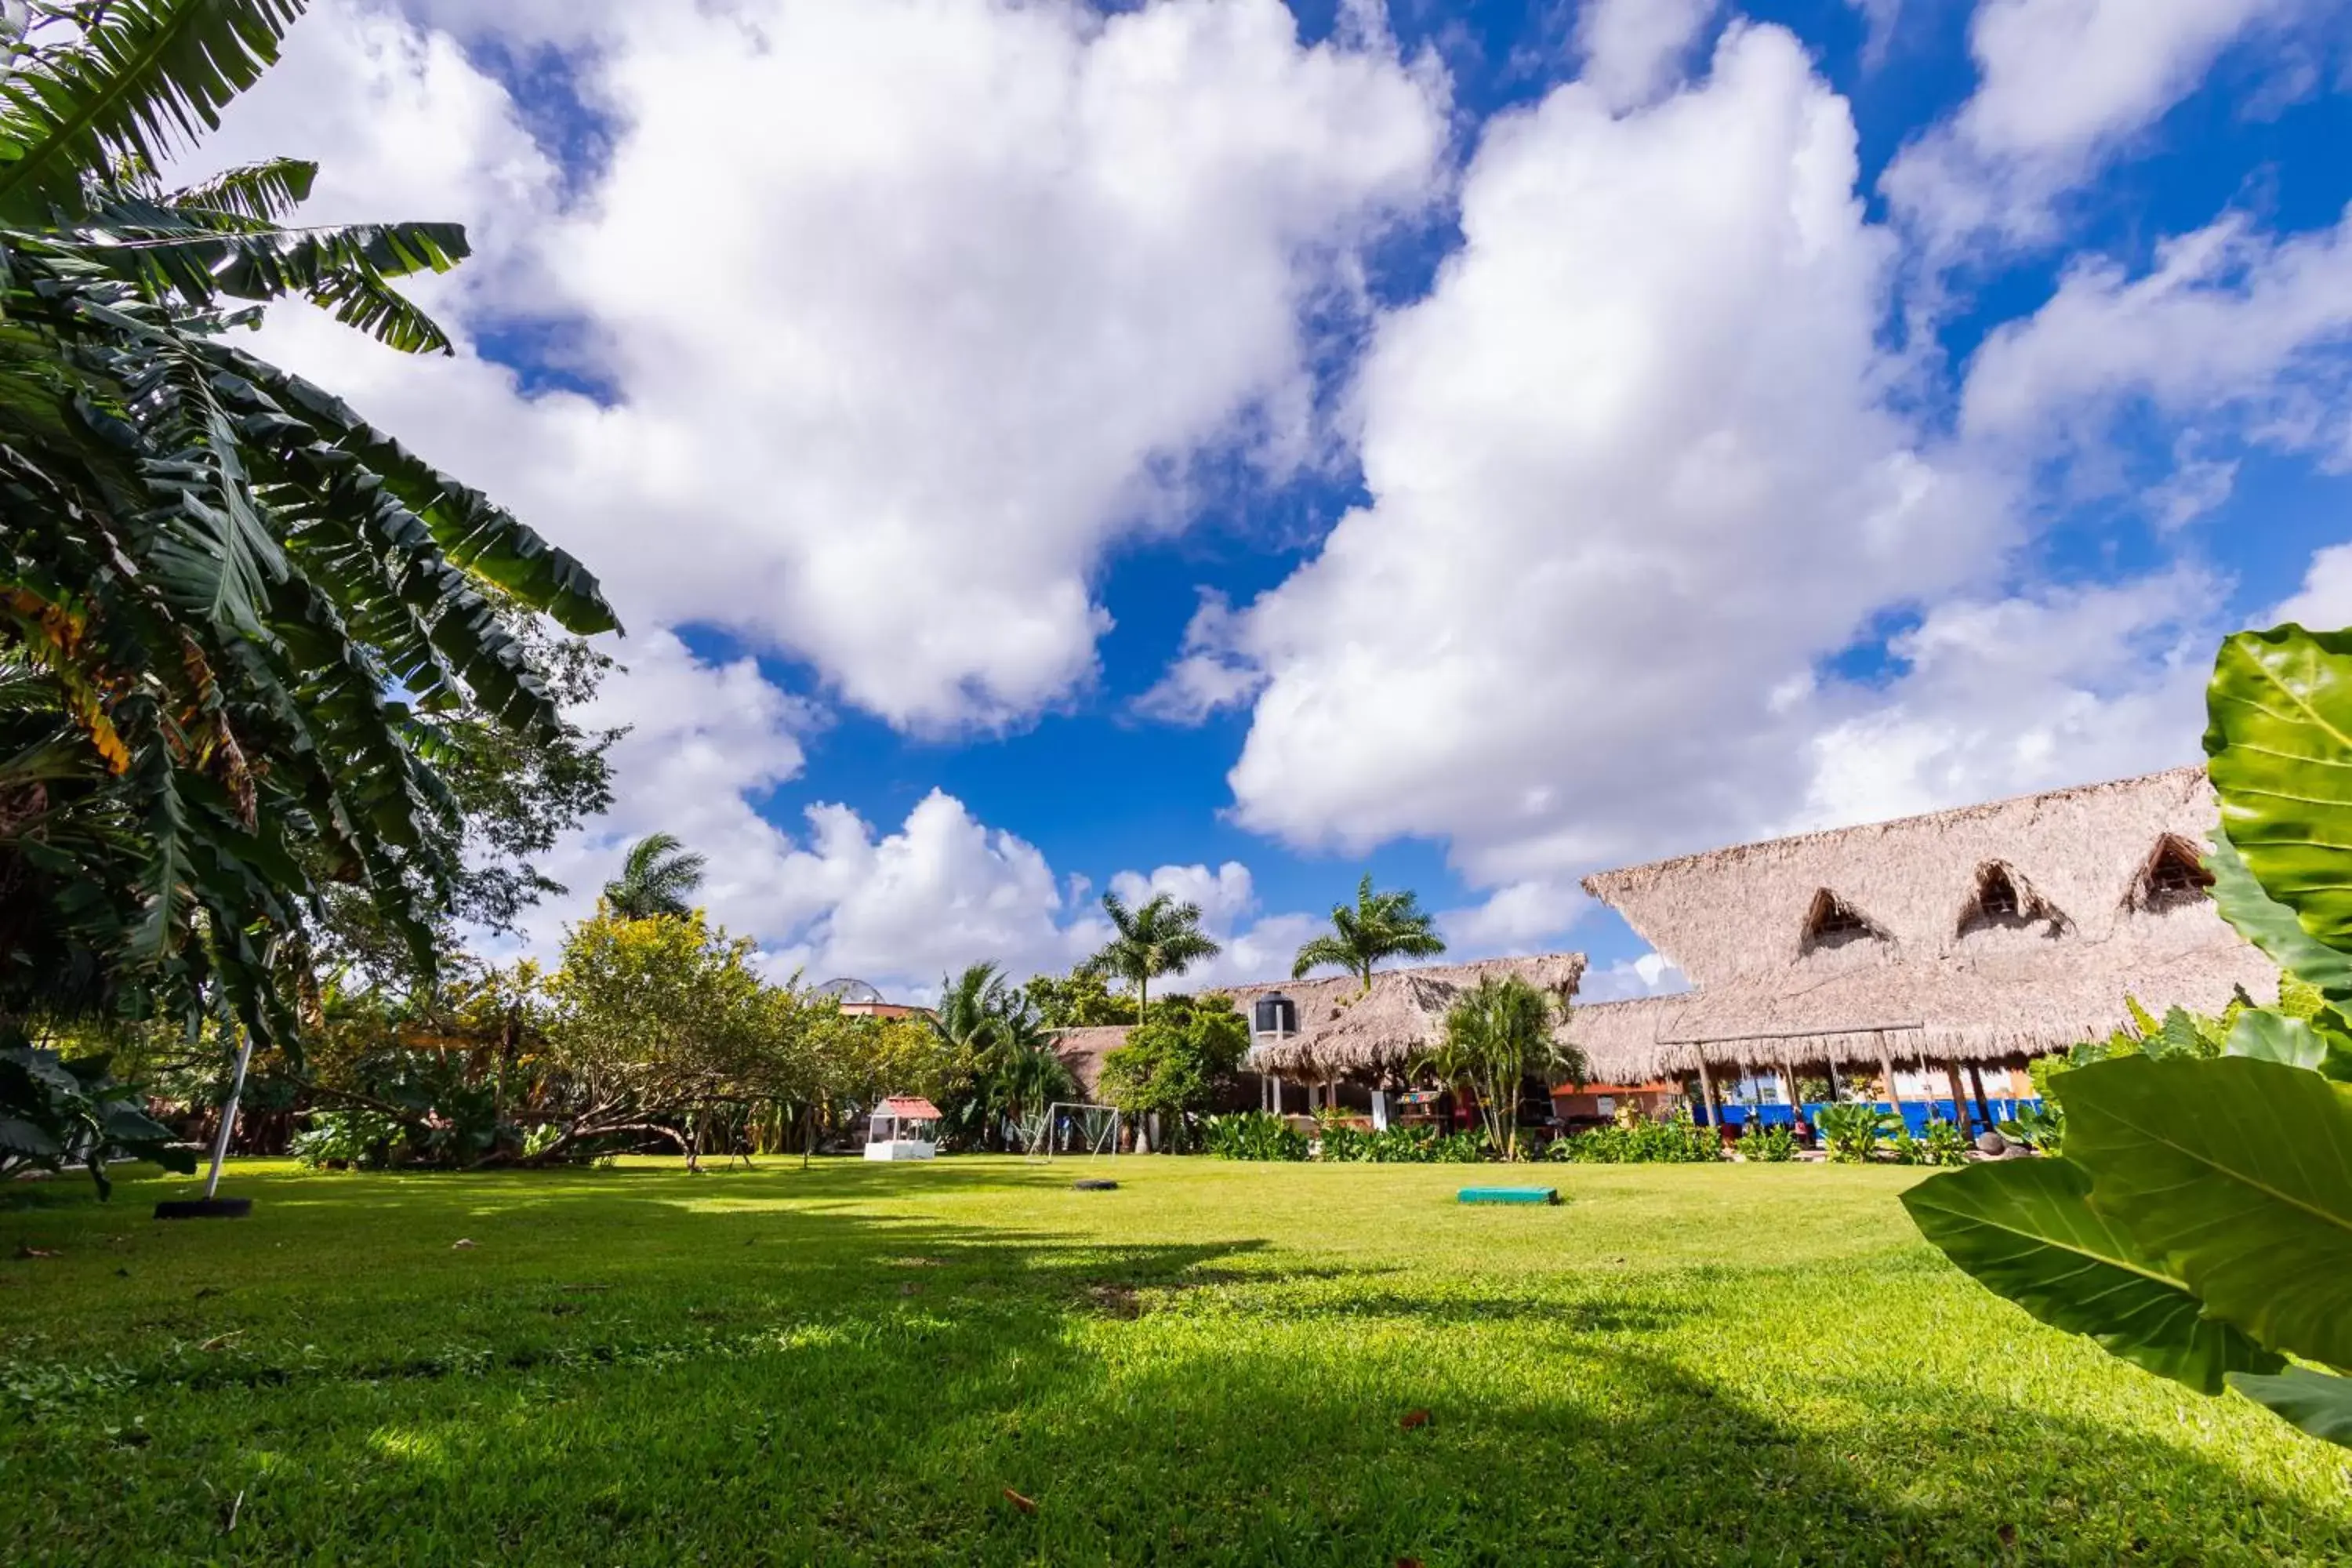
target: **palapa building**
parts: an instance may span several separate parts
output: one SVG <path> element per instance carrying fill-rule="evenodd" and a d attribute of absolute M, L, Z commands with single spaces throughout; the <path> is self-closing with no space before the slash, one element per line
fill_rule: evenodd
<path fill-rule="evenodd" d="M 1413 1079 L 1412 1063 L 1442 1038 L 1444 1016 L 1460 995 L 1488 974 L 1513 973 L 1553 994 L 1563 1004 L 1571 998 L 1586 965 L 1583 954 L 1563 953 L 1374 972 L 1369 993 L 1356 975 L 1212 988 L 1229 996 L 1252 1025 L 1253 1043 L 1245 1068 L 1256 1076 L 1259 1106 L 1298 1114 L 1324 1105 L 1366 1110 L 1378 1089 L 1403 1087 Z M 1089 1095 L 1097 1091 L 1103 1055 L 1125 1042 L 1126 1026 L 1065 1029 L 1056 1037 L 1056 1050 Z"/>
<path fill-rule="evenodd" d="M 1689 993 L 1579 1007 L 1568 1028 L 1600 1076 L 1629 1081 L 1696 1076 L 1712 1116 L 1721 1082 L 1756 1072 L 1878 1076 L 1899 1097 L 1905 1066 L 1934 1074 L 1962 1104 L 1962 1068 L 2009 1067 L 2106 1035 L 2127 1022 L 2126 996 L 2160 1013 L 2169 1005 L 2218 1013 L 2239 988 L 2264 1002 L 2275 994 L 2277 970 L 2218 918 L 2200 860 L 2219 809 L 2201 769 L 2192 767 L 1881 823 L 1745 845 L 1591 876 L 1583 883 L 1688 977 Z"/>

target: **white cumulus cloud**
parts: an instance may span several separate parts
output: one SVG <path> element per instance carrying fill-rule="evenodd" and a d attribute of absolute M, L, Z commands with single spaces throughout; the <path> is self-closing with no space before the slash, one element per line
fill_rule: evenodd
<path fill-rule="evenodd" d="M 1619 118 L 1588 88 L 1572 84 L 1487 127 L 1462 194 L 1465 242 L 1428 298 L 1383 321 L 1361 375 L 1364 474 L 1372 502 L 1340 521 L 1319 556 L 1248 609 L 1239 642 L 1266 679 L 1232 783 L 1243 823 L 1299 843 L 1363 846 L 1404 834 L 1444 836 L 1473 880 L 1500 887 L 1749 826 L 1789 807 L 1805 790 L 1809 671 L 1863 630 L 1880 607 L 1947 588 L 1992 563 L 2011 536 L 1999 496 L 1942 466 L 1885 395 L 1895 372 L 1877 342 L 1895 247 L 1857 199 L 1855 135 L 1844 105 L 1812 72 L 1798 40 L 1775 27 L 1734 26 L 1706 80 L 1653 108 Z"/>

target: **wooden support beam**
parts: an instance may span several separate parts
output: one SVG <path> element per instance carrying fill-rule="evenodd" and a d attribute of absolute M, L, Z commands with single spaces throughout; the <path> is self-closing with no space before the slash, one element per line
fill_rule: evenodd
<path fill-rule="evenodd" d="M 1902 1116 L 1902 1101 L 1895 1067 L 1883 1032 L 1877 1037 L 1881 1069 L 1891 1110 L 1899 1120 Z"/>
<path fill-rule="evenodd" d="M 1711 1076 L 1706 1058 L 1703 1054 L 1699 1057 L 1698 1068 L 1702 1100 L 1708 1127 L 1720 1131 L 1721 1120 Z"/>
<path fill-rule="evenodd" d="M 1946 1074 L 1953 1100 L 1956 1123 L 1963 1133 L 1971 1132 L 1971 1119 L 1968 1107 L 1957 1058 L 1947 1058 L 1945 1064 Z"/>

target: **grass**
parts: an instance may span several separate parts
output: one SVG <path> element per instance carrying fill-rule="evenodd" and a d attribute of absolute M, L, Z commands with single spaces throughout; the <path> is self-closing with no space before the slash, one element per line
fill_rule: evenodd
<path fill-rule="evenodd" d="M 2352 1484 L 2344 1452 L 2299 1436 L 2240 1399 L 2205 1400 L 2130 1369 L 1978 1289 L 1919 1241 L 1894 1200 L 1913 1173 L 1832 1167 L 1544 1167 L 1571 1202 L 1553 1210 L 1460 1208 L 1461 1169 L 1120 1160 L 1118 1193 L 1072 1193 L 1073 1165 L 961 1158 L 923 1169 L 835 1163 L 687 1177 L 672 1165 L 476 1177 L 306 1174 L 278 1163 L 239 1165 L 226 1188 L 258 1200 L 250 1221 L 157 1225 L 146 1211 L 177 1179 L 125 1180 L 110 1205 L 66 1183 L 12 1193 L 0 1238 L 0 1562 L 30 1563 L 745 1563 L 1322 1564 L 1601 1563 L 2325 1563 L 2352 1559 Z"/>

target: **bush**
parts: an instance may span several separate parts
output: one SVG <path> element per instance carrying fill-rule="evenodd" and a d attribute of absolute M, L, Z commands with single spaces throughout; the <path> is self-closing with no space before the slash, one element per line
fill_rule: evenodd
<path fill-rule="evenodd" d="M 2021 1107 L 2015 1118 L 2000 1123 L 1998 1129 L 2005 1138 L 2046 1154 L 2056 1154 L 2062 1152 L 2065 1121 L 2064 1112 L 2053 1104 Z"/>
<path fill-rule="evenodd" d="M 1719 1139 L 1714 1129 L 1698 1127 L 1685 1111 L 1677 1111 L 1670 1120 L 1652 1122 L 1636 1115 L 1621 1119 L 1619 1125 L 1592 1128 L 1556 1140 L 1546 1152 L 1546 1157 L 1554 1161 L 1597 1163 L 1713 1163 L 1720 1157 Z"/>
<path fill-rule="evenodd" d="M 1304 1161 L 1309 1157 L 1309 1140 L 1283 1118 L 1265 1110 L 1254 1110 L 1206 1118 L 1202 1128 L 1207 1152 L 1221 1159 L 1261 1161 Z"/>
<path fill-rule="evenodd" d="M 1898 1117 L 1868 1105 L 1847 1103 L 1824 1107 L 1816 1121 L 1831 1160 L 1835 1163 L 1865 1163 L 1872 1157 L 1885 1135 L 1899 1131 L 1903 1124 Z"/>
<path fill-rule="evenodd" d="M 1927 1122 L 1924 1137 L 1915 1137 L 1906 1131 L 1894 1141 L 1895 1163 L 1907 1165 L 1956 1166 L 1966 1164 L 1971 1143 L 1966 1133 L 1952 1122 L 1937 1120 Z"/>
<path fill-rule="evenodd" d="M 399 1119 L 372 1110 L 318 1110 L 308 1114 L 309 1126 L 291 1140 L 289 1151 L 300 1164 L 316 1169 L 381 1169 L 395 1162 L 406 1149 L 406 1128 Z"/>
<path fill-rule="evenodd" d="M 1796 1158 L 1800 1143 L 1792 1128 L 1780 1125 L 1768 1126 L 1752 1121 L 1746 1127 L 1738 1142 L 1738 1151 L 1743 1159 L 1752 1162 L 1769 1163 L 1789 1163 Z"/>
<path fill-rule="evenodd" d="M 193 1152 L 172 1144 L 170 1130 L 147 1116 L 137 1090 L 110 1078 L 108 1058 L 101 1057 L 66 1061 L 55 1051 L 31 1047 L 18 1036 L 0 1034 L 0 1175 L 13 1174 L 23 1167 L 58 1171 L 74 1163 L 87 1168 L 102 1200 L 111 1194 L 106 1162 L 117 1153 L 145 1159 L 186 1174 L 196 1168 Z"/>

